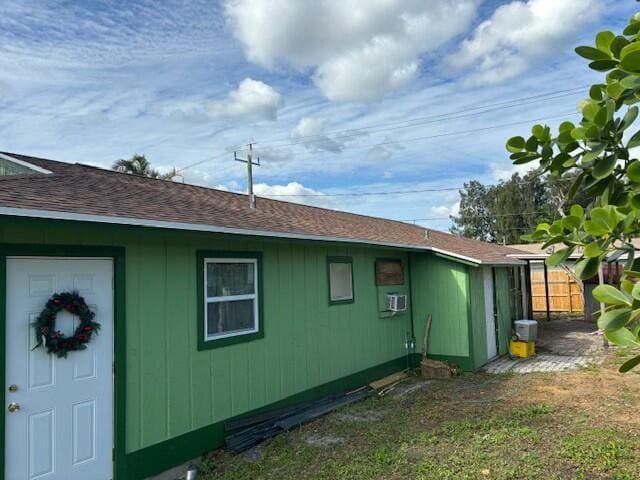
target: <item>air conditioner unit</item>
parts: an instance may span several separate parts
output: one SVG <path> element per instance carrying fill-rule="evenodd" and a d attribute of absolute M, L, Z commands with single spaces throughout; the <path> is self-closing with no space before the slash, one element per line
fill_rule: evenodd
<path fill-rule="evenodd" d="M 407 295 L 395 294 L 387 294 L 387 311 L 396 312 L 402 312 L 407 310 Z"/>

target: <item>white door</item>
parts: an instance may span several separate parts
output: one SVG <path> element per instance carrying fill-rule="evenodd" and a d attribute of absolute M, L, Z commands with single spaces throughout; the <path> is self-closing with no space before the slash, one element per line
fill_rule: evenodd
<path fill-rule="evenodd" d="M 494 291 L 493 272 L 491 267 L 483 267 L 485 310 L 487 337 L 487 359 L 489 360 L 497 356 L 495 323 L 494 304 Z"/>
<path fill-rule="evenodd" d="M 5 480 L 108 480 L 112 478 L 113 418 L 113 263 L 111 259 L 41 258 L 15 258 L 7 259 L 6 351 L 5 420 Z M 95 320 L 102 325 L 99 334 L 91 339 L 86 350 L 70 352 L 67 358 L 58 358 L 45 352 L 41 347 L 34 349 L 35 340 L 31 324 L 40 312 L 51 294 L 77 290 L 96 314 Z M 67 335 L 73 334 L 75 317 L 63 310 L 57 317 L 56 328 Z M 18 404 L 20 409 L 12 413 L 8 409 L 8 403 Z"/>

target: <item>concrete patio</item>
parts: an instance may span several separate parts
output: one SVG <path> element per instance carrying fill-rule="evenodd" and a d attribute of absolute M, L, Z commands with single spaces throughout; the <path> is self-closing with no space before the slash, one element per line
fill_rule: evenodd
<path fill-rule="evenodd" d="M 484 369 L 487 373 L 508 373 L 556 372 L 574 370 L 591 365 L 598 365 L 603 362 L 609 350 L 614 347 L 604 348 L 602 336 L 595 333 L 597 329 L 595 324 L 577 318 L 538 322 L 538 339 L 536 343 L 536 355 L 526 359 L 517 359 L 513 360 L 506 356 L 497 359 L 489 363 Z"/>

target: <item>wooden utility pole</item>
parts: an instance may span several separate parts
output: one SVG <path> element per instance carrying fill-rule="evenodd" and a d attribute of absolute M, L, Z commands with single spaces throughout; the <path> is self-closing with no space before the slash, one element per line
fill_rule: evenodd
<path fill-rule="evenodd" d="M 260 160 L 258 156 L 257 162 L 253 163 L 253 143 L 248 143 L 249 150 L 246 160 L 237 157 L 236 152 L 234 152 L 234 160 L 247 164 L 247 186 L 250 205 L 250 208 L 255 209 L 256 205 L 255 195 L 253 189 L 253 176 L 252 169 L 254 165 L 260 166 Z"/>

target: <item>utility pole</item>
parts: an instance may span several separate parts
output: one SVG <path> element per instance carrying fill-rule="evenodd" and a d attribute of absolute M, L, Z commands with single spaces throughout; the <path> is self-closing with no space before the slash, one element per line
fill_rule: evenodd
<path fill-rule="evenodd" d="M 256 208 L 256 203 L 255 196 L 253 190 L 253 175 L 252 170 L 254 165 L 260 166 L 260 160 L 258 156 L 257 162 L 253 163 L 253 143 L 248 143 L 249 150 L 246 160 L 237 157 L 236 152 L 234 152 L 234 160 L 247 164 L 247 179 L 248 193 L 250 205 L 251 210 Z"/>

